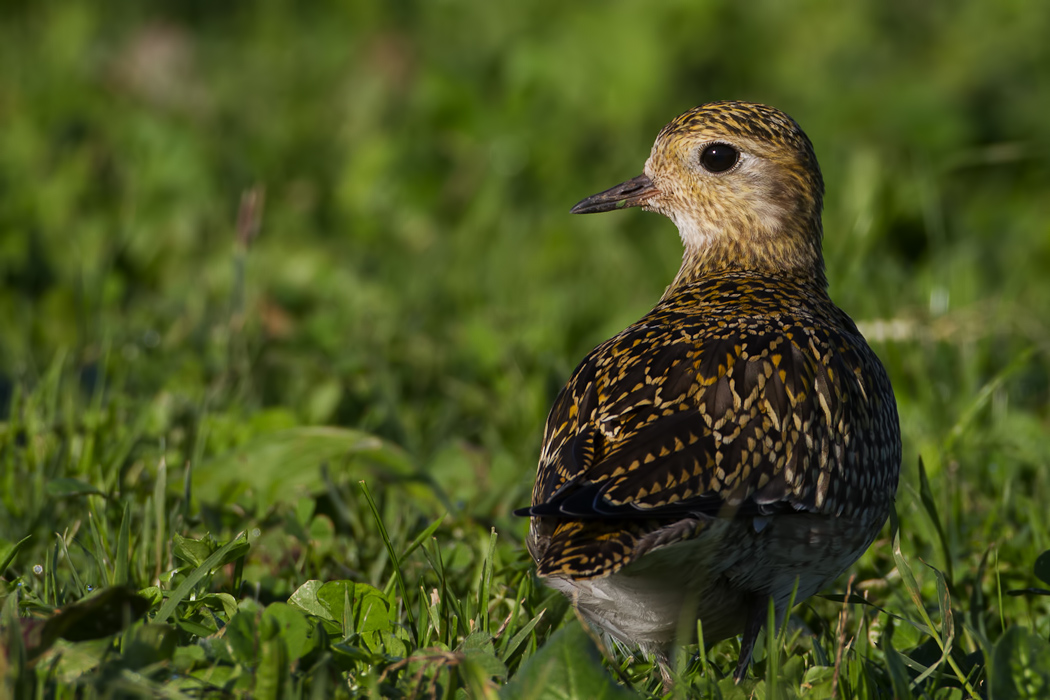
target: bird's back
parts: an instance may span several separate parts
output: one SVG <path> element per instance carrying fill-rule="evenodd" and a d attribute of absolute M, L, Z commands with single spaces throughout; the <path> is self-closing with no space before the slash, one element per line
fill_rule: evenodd
<path fill-rule="evenodd" d="M 529 542 L 541 575 L 583 578 L 611 575 L 649 551 L 705 533 L 713 521 L 737 520 L 758 523 L 806 514 L 872 521 L 868 530 L 881 526 L 893 497 L 901 454 L 895 403 L 885 371 L 848 316 L 836 307 L 822 290 L 801 281 L 730 270 L 671 290 L 649 314 L 587 355 L 557 399 L 548 418 L 531 512 L 535 516 Z M 874 533 L 857 532 L 858 546 L 866 547 Z"/>

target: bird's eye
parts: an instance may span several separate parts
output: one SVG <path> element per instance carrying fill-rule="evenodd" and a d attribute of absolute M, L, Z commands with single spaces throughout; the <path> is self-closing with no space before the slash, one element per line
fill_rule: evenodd
<path fill-rule="evenodd" d="M 739 158 L 739 152 L 731 146 L 719 143 L 707 146 L 702 152 L 700 156 L 700 161 L 703 167 L 710 172 L 715 173 L 721 173 L 726 171 L 733 167 L 737 162 Z"/>

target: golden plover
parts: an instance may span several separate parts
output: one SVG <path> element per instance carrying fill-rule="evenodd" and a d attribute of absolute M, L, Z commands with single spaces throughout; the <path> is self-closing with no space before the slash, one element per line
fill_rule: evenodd
<path fill-rule="evenodd" d="M 677 225 L 685 250 L 680 270 L 652 312 L 587 355 L 557 398 L 548 418 L 531 505 L 518 513 L 531 516 L 527 547 L 546 583 L 569 596 L 581 615 L 606 635 L 656 655 L 664 669 L 678 629 L 693 629 L 699 617 L 707 643 L 743 634 L 736 679 L 743 679 L 771 599 L 780 624 L 796 584 L 796 603 L 814 594 L 848 568 L 871 544 L 893 505 L 901 458 L 900 431 L 894 396 L 885 370 L 850 318 L 829 299 L 821 246 L 823 181 L 810 140 L 790 117 L 771 107 L 742 101 L 705 104 L 680 115 L 660 132 L 642 175 L 579 202 L 572 213 L 591 213 L 631 207 L 662 213 Z"/>

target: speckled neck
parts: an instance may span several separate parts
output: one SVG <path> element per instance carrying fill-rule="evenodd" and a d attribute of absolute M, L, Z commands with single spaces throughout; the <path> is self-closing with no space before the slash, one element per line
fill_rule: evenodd
<path fill-rule="evenodd" d="M 699 249 L 687 245 L 684 251 L 682 264 L 675 278 L 664 294 L 664 299 L 675 290 L 712 276 L 734 271 L 751 271 L 768 276 L 789 278 L 805 286 L 825 291 L 828 285 L 821 248 L 822 229 L 819 219 L 795 228 L 796 234 L 785 231 L 772 234 L 753 233 L 721 236 Z"/>

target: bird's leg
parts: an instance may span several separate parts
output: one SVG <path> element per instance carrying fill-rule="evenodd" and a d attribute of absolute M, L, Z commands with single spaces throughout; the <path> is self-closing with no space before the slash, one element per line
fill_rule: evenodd
<path fill-rule="evenodd" d="M 738 663 L 734 676 L 734 681 L 738 684 L 745 678 L 751 659 L 754 646 L 759 634 L 762 630 L 768 614 L 768 607 L 770 596 L 766 594 L 753 594 L 748 597 L 746 619 Z"/>

